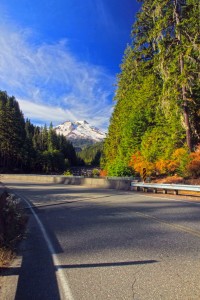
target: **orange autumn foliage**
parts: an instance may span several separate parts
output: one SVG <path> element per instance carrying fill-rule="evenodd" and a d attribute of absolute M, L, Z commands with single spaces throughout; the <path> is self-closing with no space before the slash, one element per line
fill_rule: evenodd
<path fill-rule="evenodd" d="M 139 151 L 133 154 L 129 163 L 129 167 L 131 167 L 134 171 L 142 176 L 143 172 L 143 168 L 146 168 L 147 176 L 155 174 L 162 175 L 170 175 L 177 174 L 183 176 L 189 176 L 193 178 L 197 178 L 200 177 L 200 143 L 195 151 L 189 154 L 187 148 L 181 148 L 177 149 L 172 153 L 171 158 L 167 160 L 163 159 L 160 159 L 154 162 L 155 163 L 147 161 Z"/>
<path fill-rule="evenodd" d="M 129 167 L 131 167 L 134 171 L 138 173 L 142 176 L 143 172 L 143 168 L 146 168 L 146 171 L 148 176 L 152 174 L 154 172 L 155 168 L 155 164 L 147 161 L 141 154 L 139 151 L 134 154 L 133 154 L 129 163 Z"/>
<path fill-rule="evenodd" d="M 157 161 L 156 161 L 155 165 L 156 169 L 156 173 L 160 174 L 161 175 L 170 173 L 174 173 L 176 170 L 178 166 L 178 163 L 176 161 L 170 160 L 165 160 L 161 159 Z"/>
<path fill-rule="evenodd" d="M 191 153 L 190 156 L 191 160 L 188 165 L 187 168 L 190 176 L 194 178 L 196 178 L 200 176 L 200 144 L 199 144 L 196 149 L 196 151 Z"/>
<path fill-rule="evenodd" d="M 100 170 L 99 176 L 101 177 L 105 177 L 108 176 L 108 172 L 105 170 Z"/>

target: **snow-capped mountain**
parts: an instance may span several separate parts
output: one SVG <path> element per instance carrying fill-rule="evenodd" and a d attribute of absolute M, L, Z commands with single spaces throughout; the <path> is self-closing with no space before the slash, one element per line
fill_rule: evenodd
<path fill-rule="evenodd" d="M 91 126 L 88 122 L 84 120 L 85 121 L 77 121 L 75 122 L 67 121 L 62 124 L 55 127 L 55 128 L 57 134 L 62 134 L 68 139 L 72 141 L 75 140 L 90 140 L 94 142 L 99 142 L 103 140 L 106 136 L 104 132 L 100 131 L 98 128 Z"/>

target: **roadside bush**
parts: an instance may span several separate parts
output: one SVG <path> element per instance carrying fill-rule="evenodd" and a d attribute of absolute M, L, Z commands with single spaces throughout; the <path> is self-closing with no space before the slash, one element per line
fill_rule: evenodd
<path fill-rule="evenodd" d="M 133 172 L 130 166 L 127 166 L 126 162 L 125 162 L 122 160 L 117 158 L 113 163 L 108 169 L 108 176 L 125 177 L 127 176 L 128 177 L 133 175 Z"/>
<path fill-rule="evenodd" d="M 25 227 L 27 220 L 27 216 L 25 215 L 23 210 L 20 204 L 20 200 L 13 195 L 9 194 L 5 191 L 1 196 L 1 207 L 0 212 L 1 222 L 0 243 L 0 247 L 4 246 L 9 247 L 13 245 L 14 246 L 16 241 L 20 238 L 23 231 Z"/>
<path fill-rule="evenodd" d="M 187 170 L 187 166 L 190 160 L 190 157 L 187 149 L 185 148 L 177 148 L 173 153 L 170 160 L 169 159 L 167 160 L 161 159 L 155 162 L 156 172 L 160 175 L 172 175 L 177 174 L 180 176 L 187 176 L 188 174 Z"/>
<path fill-rule="evenodd" d="M 15 248 L 19 240 L 23 238 L 26 226 L 27 220 L 28 219 L 20 203 L 20 200 L 13 195 L 6 193 L 8 192 L 3 192 L 0 196 L 0 266 L 2 266 L 9 262 L 12 259 Z"/>
<path fill-rule="evenodd" d="M 172 159 L 171 161 L 175 168 L 174 172 L 176 172 L 179 176 L 183 176 L 184 177 L 188 175 L 187 168 L 187 166 L 191 159 L 189 154 L 188 149 L 184 148 L 177 148 L 172 155 Z"/>
<path fill-rule="evenodd" d="M 147 169 L 146 170 L 147 176 L 149 176 L 155 173 L 155 163 L 150 162 L 145 159 L 141 154 L 139 151 L 134 154 L 133 154 L 129 163 L 129 165 L 135 172 L 140 174 L 141 177 L 143 174 L 143 168 Z"/>
<path fill-rule="evenodd" d="M 171 161 L 169 160 L 165 160 L 161 159 L 157 161 L 156 160 L 155 166 L 156 170 L 156 174 L 160 175 L 164 175 L 168 173 L 169 173 L 169 169 L 173 169 L 169 166 L 171 165 Z M 175 168 L 174 169 L 175 171 Z"/>
<path fill-rule="evenodd" d="M 100 174 L 99 175 L 100 177 L 104 177 L 108 176 L 108 172 L 105 170 L 100 170 Z"/>
<path fill-rule="evenodd" d="M 73 176 L 73 175 L 70 170 L 66 170 L 63 174 L 65 176 Z"/>
<path fill-rule="evenodd" d="M 190 156 L 190 161 L 187 166 L 187 169 L 190 177 L 191 176 L 192 178 L 196 178 L 200 177 L 200 146 L 199 144 L 195 152 L 191 153 Z"/>
<path fill-rule="evenodd" d="M 98 177 L 100 174 L 100 170 L 98 169 L 93 169 L 92 172 L 92 176 L 94 177 Z"/>
<path fill-rule="evenodd" d="M 186 148 L 179 148 L 174 151 L 171 157 L 171 159 L 162 159 L 162 158 L 154 162 L 151 162 L 146 159 L 139 151 L 133 154 L 130 161 L 129 165 L 133 170 L 141 175 L 142 175 L 143 171 L 143 168 L 145 168 L 147 173 L 147 176 L 158 174 L 159 175 L 172 175 L 177 174 L 180 176 L 187 176 L 188 174 L 187 166 L 188 164 L 191 160 L 191 158 Z M 197 164 L 195 161 L 195 166 L 197 166 Z"/>

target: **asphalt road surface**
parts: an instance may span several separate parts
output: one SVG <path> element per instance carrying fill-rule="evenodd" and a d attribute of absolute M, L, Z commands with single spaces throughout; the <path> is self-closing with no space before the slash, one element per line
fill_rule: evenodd
<path fill-rule="evenodd" d="M 94 189 L 78 186 L 74 186 L 9 182 L 7 186 L 24 200 L 29 219 L 27 237 L 21 244 L 18 256 L 14 262 L 5 273 L 3 279 L 3 285 L 0 291 L 0 299 L 11 300 L 52 300 L 64 299 L 69 300 L 91 300 L 122 299 L 151 300 L 200 299 L 200 203 L 191 202 L 178 197 L 173 199 L 168 196 L 111 190 Z"/>

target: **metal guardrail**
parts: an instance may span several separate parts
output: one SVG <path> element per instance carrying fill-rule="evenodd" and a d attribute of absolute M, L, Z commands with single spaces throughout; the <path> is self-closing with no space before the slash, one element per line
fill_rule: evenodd
<path fill-rule="evenodd" d="M 147 183 L 135 182 L 131 182 L 131 187 L 135 188 L 138 190 L 143 189 L 143 191 L 148 192 L 149 189 L 153 190 L 154 193 L 157 193 L 157 190 L 163 190 L 163 193 L 167 194 L 167 191 L 170 190 L 174 191 L 174 194 L 178 195 L 178 191 L 187 191 L 200 192 L 200 186 L 198 185 L 190 185 L 172 184 L 159 184 Z"/>

